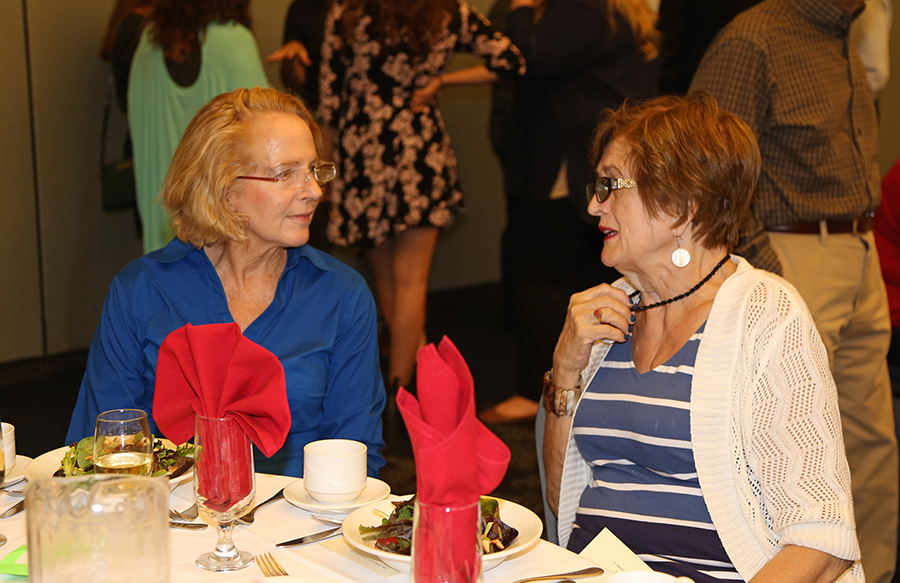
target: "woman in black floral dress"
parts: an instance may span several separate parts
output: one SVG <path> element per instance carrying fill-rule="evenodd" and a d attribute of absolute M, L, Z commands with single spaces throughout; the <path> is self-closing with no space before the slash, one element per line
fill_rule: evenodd
<path fill-rule="evenodd" d="M 380 306 L 390 334 L 390 383 L 408 385 L 414 368 L 416 350 L 425 343 L 425 305 L 428 278 L 439 229 L 449 225 L 462 210 L 462 197 L 458 182 L 456 158 L 439 110 L 421 95 L 446 86 L 491 82 L 499 76 L 511 77 L 524 73 L 525 64 L 517 48 L 464 0 L 334 0 L 326 18 L 320 77 L 320 118 L 335 130 L 335 148 L 338 165 L 328 235 L 333 244 L 363 247 L 372 265 Z M 445 74 L 445 66 L 456 52 L 468 52 L 482 56 L 486 64 Z"/>

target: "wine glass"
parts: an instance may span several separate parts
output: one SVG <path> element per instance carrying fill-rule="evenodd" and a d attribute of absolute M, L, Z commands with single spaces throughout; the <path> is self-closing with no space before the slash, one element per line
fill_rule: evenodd
<path fill-rule="evenodd" d="M 232 540 L 232 531 L 235 521 L 248 509 L 255 495 L 255 477 L 251 441 L 234 417 L 215 418 L 196 415 L 194 443 L 195 449 L 194 494 L 199 510 L 216 523 L 218 534 L 218 540 L 215 551 L 201 555 L 195 562 L 201 568 L 213 571 L 233 571 L 247 567 L 255 561 L 253 555 L 238 550 Z"/>
<path fill-rule="evenodd" d="M 101 413 L 97 418 L 93 446 L 93 462 L 96 473 L 109 474 L 129 474 L 149 476 L 152 472 L 153 458 L 153 447 L 147 412 L 137 409 L 119 409 Z"/>

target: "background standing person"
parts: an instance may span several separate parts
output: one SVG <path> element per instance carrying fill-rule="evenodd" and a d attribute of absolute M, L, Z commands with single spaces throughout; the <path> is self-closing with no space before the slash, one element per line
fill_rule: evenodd
<path fill-rule="evenodd" d="M 110 17 L 101 47 L 101 58 L 111 64 L 115 90 L 115 97 L 121 111 L 127 114 L 127 91 L 132 61 L 140 39 L 143 29 L 152 13 L 153 0 L 118 0 Z M 126 136 L 126 147 L 123 154 L 126 158 L 131 156 L 131 146 L 130 139 Z"/>
<path fill-rule="evenodd" d="M 153 16 L 144 31 L 134 57 L 128 91 L 129 125 L 133 142 L 137 204 L 143 227 L 144 252 L 164 247 L 173 237 L 171 222 L 158 199 L 170 162 L 184 130 L 196 112 L 217 95 L 242 87 L 249 88 L 268 84 L 256 43 L 250 29 L 249 0 L 155 0 Z"/>
<path fill-rule="evenodd" d="M 319 104 L 319 65 L 321 58 L 321 46 L 323 41 L 326 0 L 294 0 L 289 7 L 284 26 L 283 45 L 266 58 L 266 62 L 281 62 L 281 78 L 286 87 L 298 95 L 311 110 L 315 111 Z"/>
<path fill-rule="evenodd" d="M 863 8 L 864 0 L 766 0 L 736 16 L 708 50 L 693 80 L 692 89 L 708 90 L 724 109 L 734 112 L 747 122 L 759 140 L 763 163 L 762 174 L 735 251 L 756 267 L 780 273 L 799 290 L 811 311 L 827 351 L 838 393 L 845 444 L 852 478 L 856 522 L 866 579 L 871 583 L 889 583 L 896 567 L 898 520 L 898 461 L 891 389 L 886 360 L 891 333 L 888 305 L 872 228 L 872 216 L 881 199 L 876 110 L 865 69 L 850 38 L 850 25 Z"/>
<path fill-rule="evenodd" d="M 117 0 L 107 24 L 107 28 L 101 46 L 100 54 L 102 59 L 110 63 L 112 84 L 115 100 L 121 112 L 127 115 L 127 93 L 132 61 L 144 28 L 152 14 L 153 0 Z M 133 159 L 133 146 L 130 134 L 126 125 L 122 149 L 122 159 Z M 132 205 L 138 235 L 143 234 L 135 200 Z"/>
<path fill-rule="evenodd" d="M 662 35 L 662 63 L 660 73 L 660 91 L 665 94 L 676 94 L 683 95 L 688 92 L 692 78 L 707 48 L 719 31 L 740 12 L 759 2 L 759 0 L 660 0 L 658 29 Z"/>
<path fill-rule="evenodd" d="M 463 206 L 455 158 L 439 109 L 430 102 L 442 86 L 490 82 L 499 75 L 514 76 L 524 71 L 524 60 L 508 38 L 495 31 L 487 20 L 463 0 L 335 0 L 327 14 L 320 75 L 320 118 L 336 130 L 335 148 L 338 170 L 328 234 L 331 242 L 343 246 L 357 245 L 365 250 L 373 270 L 379 305 L 390 335 L 388 380 L 393 386 L 409 384 L 413 374 L 417 349 L 425 344 L 425 309 L 428 279 L 439 229 L 450 225 Z M 444 74 L 444 70 L 452 55 L 463 50 L 484 57 L 485 65 Z"/>
<path fill-rule="evenodd" d="M 655 30 L 655 15 L 643 0 L 512 0 L 506 30 L 529 64 L 527 73 L 515 82 L 512 115 L 503 163 L 508 223 L 503 237 L 504 275 L 512 280 L 510 286 L 514 301 L 520 361 L 519 393 L 480 414 L 482 422 L 509 422 L 535 419 L 539 381 L 552 357 L 555 333 L 562 326 L 570 296 L 578 290 L 617 278 L 615 272 L 601 264 L 602 236 L 586 209 L 584 187 L 596 178 L 589 159 L 591 139 L 603 108 L 618 108 L 626 99 L 643 100 L 657 95 L 659 33 Z"/>

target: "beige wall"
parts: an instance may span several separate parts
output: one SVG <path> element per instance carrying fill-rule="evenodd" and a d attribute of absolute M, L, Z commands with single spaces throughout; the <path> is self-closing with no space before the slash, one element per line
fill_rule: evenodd
<path fill-rule="evenodd" d="M 100 128 L 108 67 L 97 56 L 109 6 L 106 2 L 77 2 L 31 0 L 26 2 L 33 112 L 38 215 L 47 353 L 55 354 L 88 346 L 96 326 L 106 289 L 115 273 L 139 253 L 133 218 L 128 212 L 104 213 L 100 206 L 99 183 L 95 175 L 98 167 Z M 121 132 L 112 140 L 121 145 Z"/>
<path fill-rule="evenodd" d="M 0 361 L 23 358 L 42 353 L 42 342 L 37 227 L 35 212 L 34 182 L 26 59 L 26 46 L 23 11 L 20 2 L 5 2 L 0 5 L 0 69 L 3 73 L 5 88 L 0 93 L 0 174 L 2 181 L 0 188 L 0 200 L 3 210 L 0 214 Z"/>
<path fill-rule="evenodd" d="M 4 211 L 0 215 L 0 363 L 55 354 L 86 348 L 91 340 L 108 286 L 116 272 L 141 253 L 132 215 L 128 211 L 109 213 L 101 210 L 98 179 L 99 136 L 108 67 L 96 54 L 113 0 L 10 0 L 0 3 L 0 61 L 5 87 L 0 93 L 0 202 Z M 498 166 L 486 144 L 488 88 L 451 91 L 441 100 L 460 161 L 460 171 L 470 213 L 442 236 L 434 266 L 433 290 L 457 287 L 499 280 L 499 233 L 504 219 Z M 254 31 L 263 56 L 280 46 L 284 18 L 290 0 L 253 0 Z M 122 141 L 123 119 L 114 112 L 110 155 L 114 155 Z M 268 65 L 269 80 L 278 82 L 277 65 Z M 479 0 L 473 4 L 486 10 L 491 0 Z"/>

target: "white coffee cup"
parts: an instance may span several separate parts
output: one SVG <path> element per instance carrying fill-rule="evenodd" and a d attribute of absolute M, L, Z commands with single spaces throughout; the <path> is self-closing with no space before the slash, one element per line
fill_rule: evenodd
<path fill-rule="evenodd" d="M 5 467 L 6 475 L 8 475 L 10 470 L 16 465 L 16 454 L 15 429 L 13 425 L 2 421 L 2 439 L 5 462 Z"/>
<path fill-rule="evenodd" d="M 352 502 L 362 493 L 366 486 L 367 478 L 367 446 L 361 442 L 343 439 L 330 439 L 311 442 L 304 447 L 304 468 L 303 483 L 310 496 L 322 504 L 338 504 Z"/>
<path fill-rule="evenodd" d="M 628 571 L 611 574 L 604 579 L 604 583 L 673 583 L 677 582 L 686 583 L 693 583 L 692 580 L 686 577 L 675 577 L 665 573 L 650 571 Z"/>

